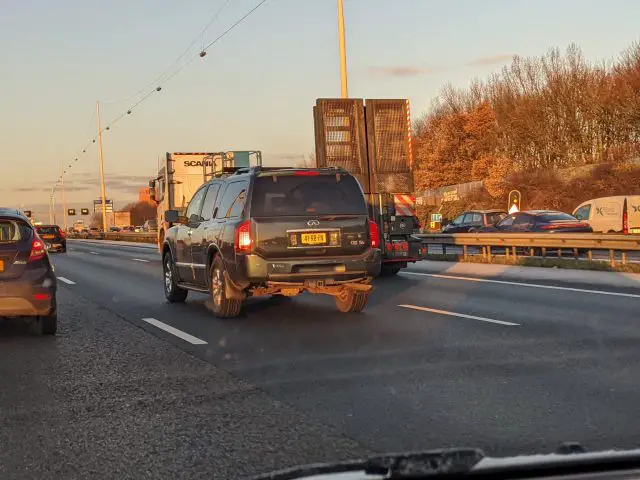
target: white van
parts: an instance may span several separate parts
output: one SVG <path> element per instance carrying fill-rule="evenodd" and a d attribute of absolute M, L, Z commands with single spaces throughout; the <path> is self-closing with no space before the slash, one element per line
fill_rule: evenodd
<path fill-rule="evenodd" d="M 630 196 L 617 196 L 597 198 L 582 203 L 574 210 L 573 215 L 580 220 L 587 221 L 592 228 L 594 232 L 611 233 L 633 233 L 640 234 L 640 195 L 634 195 Z M 625 215 L 626 217 L 626 227 L 625 224 Z"/>

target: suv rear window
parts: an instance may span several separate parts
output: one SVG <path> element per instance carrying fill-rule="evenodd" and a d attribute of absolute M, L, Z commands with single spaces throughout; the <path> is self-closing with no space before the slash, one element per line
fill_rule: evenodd
<path fill-rule="evenodd" d="M 274 177 L 268 176 L 256 178 L 252 192 L 251 215 L 256 217 L 267 216 L 297 216 L 320 215 L 366 215 L 367 211 L 362 192 L 355 178 L 349 175 L 341 175 L 339 181 L 335 175 L 299 176 L 291 175 L 281 175 Z"/>
<path fill-rule="evenodd" d="M 28 237 L 30 229 L 26 224 L 13 220 L 5 219 L 0 219 L 0 243 L 7 243 L 16 242 Z"/>
<path fill-rule="evenodd" d="M 53 226 L 49 226 L 51 227 L 36 227 L 36 229 L 39 234 L 50 235 L 57 235 L 58 233 L 58 228 Z"/>

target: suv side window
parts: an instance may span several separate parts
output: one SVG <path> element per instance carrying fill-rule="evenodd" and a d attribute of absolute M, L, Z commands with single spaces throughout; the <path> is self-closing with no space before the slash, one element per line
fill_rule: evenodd
<path fill-rule="evenodd" d="M 462 224 L 465 225 L 470 225 L 472 222 L 473 214 L 469 213 L 466 213 L 463 220 Z"/>
<path fill-rule="evenodd" d="M 215 218 L 227 218 L 240 215 L 244 206 L 244 201 L 245 197 L 244 193 L 247 185 L 246 181 L 235 181 L 237 182 L 232 182 L 227 185 L 219 205 L 219 207 Z"/>
<path fill-rule="evenodd" d="M 529 215 L 524 214 L 516 217 L 516 218 L 513 224 L 514 229 L 525 231 L 533 226 L 533 218 Z"/>
<path fill-rule="evenodd" d="M 207 187 L 202 187 L 195 193 L 188 205 L 186 212 L 186 216 L 189 223 L 194 222 L 202 221 L 200 214 L 201 207 L 203 202 Z M 197 215 L 197 218 L 193 217 Z"/>
<path fill-rule="evenodd" d="M 214 207 L 217 196 L 220 189 L 220 183 L 215 183 L 209 186 L 204 200 L 201 215 L 203 221 L 210 220 L 213 216 Z"/>
<path fill-rule="evenodd" d="M 474 226 L 483 226 L 483 215 L 480 213 L 473 213 L 472 218 L 472 222 L 470 223 Z"/>

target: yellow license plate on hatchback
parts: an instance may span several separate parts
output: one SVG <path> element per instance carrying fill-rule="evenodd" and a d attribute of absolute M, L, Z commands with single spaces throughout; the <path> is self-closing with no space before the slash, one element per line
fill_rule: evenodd
<path fill-rule="evenodd" d="M 301 236 L 301 243 L 307 245 L 317 245 L 326 243 L 327 240 L 326 233 L 302 233 Z"/>
<path fill-rule="evenodd" d="M 42 239 L 49 240 L 54 238 L 54 235 L 42 235 Z"/>
<path fill-rule="evenodd" d="M 0 259 L 0 272 L 3 272 L 5 269 L 5 264 L 4 260 Z"/>

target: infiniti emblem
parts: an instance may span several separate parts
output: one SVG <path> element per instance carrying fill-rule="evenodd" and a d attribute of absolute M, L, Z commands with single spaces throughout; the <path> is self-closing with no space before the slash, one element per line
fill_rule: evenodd
<path fill-rule="evenodd" d="M 317 220 L 309 220 L 307 223 L 307 224 L 309 227 L 318 226 L 320 225 L 320 222 Z"/>

